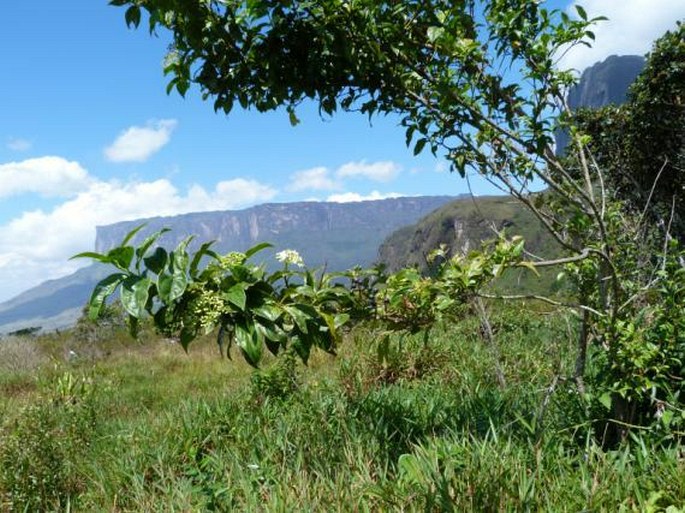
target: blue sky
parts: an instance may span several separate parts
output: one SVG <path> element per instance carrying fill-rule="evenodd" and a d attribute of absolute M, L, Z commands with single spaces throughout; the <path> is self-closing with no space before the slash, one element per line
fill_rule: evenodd
<path fill-rule="evenodd" d="M 210 103 L 203 103 L 194 89 L 185 98 L 165 93 L 166 80 L 161 68 L 168 41 L 166 34 L 151 38 L 146 30 L 126 29 L 122 9 L 108 6 L 105 0 L 34 0 L 6 3 L 0 17 L 1 95 L 0 100 L 0 278 L 0 302 L 47 279 L 66 275 L 84 262 L 67 262 L 69 255 L 93 248 L 95 226 L 128 219 L 203 210 L 235 209 L 269 201 L 324 200 L 348 201 L 399 195 L 467 193 L 467 184 L 428 153 L 415 158 L 404 144 L 404 134 L 394 118 L 377 118 L 371 125 L 365 116 L 350 114 L 322 120 L 311 105 L 297 112 L 303 123 L 293 128 L 283 112 L 264 114 L 235 110 L 229 117 L 214 113 Z M 685 17 L 685 0 L 588 0 L 582 3 L 591 15 L 605 14 L 613 19 L 597 29 L 598 42 L 594 50 L 569 54 L 565 63 L 580 69 L 613 53 L 646 53 L 653 39 Z M 477 179 L 472 182 L 477 195 L 493 191 Z M 546 2 L 551 7 L 570 8 L 568 1 Z"/>

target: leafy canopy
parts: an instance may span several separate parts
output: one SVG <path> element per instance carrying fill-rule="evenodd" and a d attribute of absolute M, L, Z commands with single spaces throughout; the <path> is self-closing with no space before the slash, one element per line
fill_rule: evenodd
<path fill-rule="evenodd" d="M 571 20 L 565 13 L 544 9 L 537 0 L 431 0 L 392 2 L 369 0 L 217 0 L 189 2 L 182 0 L 111 0 L 113 5 L 127 5 L 126 22 L 138 27 L 143 10 L 148 12 L 150 32 L 163 27 L 173 32 L 173 43 L 165 63 L 165 72 L 171 76 L 168 88 L 185 95 L 193 82 L 200 86 L 204 99 L 212 98 L 215 109 L 229 113 L 236 103 L 262 112 L 285 106 L 293 123 L 297 123 L 296 108 L 304 99 L 316 100 L 322 113 L 331 114 L 338 110 L 357 110 L 369 115 L 397 113 L 406 129 L 407 142 L 418 153 L 428 146 L 435 154 L 442 148 L 449 156 L 454 169 L 463 174 L 469 166 L 483 172 L 505 171 L 528 177 L 538 157 L 550 150 L 552 141 L 550 111 L 560 110 L 564 87 L 573 81 L 571 74 L 557 69 L 554 61 L 564 48 L 593 37 L 584 10 L 577 8 L 581 20 Z"/>

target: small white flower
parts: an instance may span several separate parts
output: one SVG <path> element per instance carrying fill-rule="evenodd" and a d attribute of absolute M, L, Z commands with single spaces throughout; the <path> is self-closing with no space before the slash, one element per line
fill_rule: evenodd
<path fill-rule="evenodd" d="M 295 250 L 290 249 L 286 249 L 277 253 L 275 256 L 278 261 L 286 264 L 290 264 L 295 265 L 300 267 L 304 267 L 304 262 L 302 258 L 299 253 Z"/>

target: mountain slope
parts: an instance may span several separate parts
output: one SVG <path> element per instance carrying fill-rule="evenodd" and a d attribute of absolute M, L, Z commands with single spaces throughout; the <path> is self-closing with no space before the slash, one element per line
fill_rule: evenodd
<path fill-rule="evenodd" d="M 423 270 L 427 269 L 427 256 L 442 244 L 447 246 L 452 254 L 465 254 L 480 247 L 483 241 L 495 239 L 497 232 L 505 229 L 508 236 L 521 235 L 526 241 L 525 249 L 535 255 L 543 257 L 553 257 L 559 255 L 561 250 L 557 243 L 545 230 L 535 216 L 518 201 L 508 196 L 492 196 L 488 197 L 464 198 L 456 199 L 424 217 L 414 225 L 404 227 L 391 234 L 379 247 L 379 259 L 391 272 L 406 266 L 417 266 Z M 539 278 L 527 270 L 511 272 L 500 281 L 500 287 L 506 287 L 510 291 L 549 292 L 553 286 L 553 275 L 557 269 L 542 272 Z"/>

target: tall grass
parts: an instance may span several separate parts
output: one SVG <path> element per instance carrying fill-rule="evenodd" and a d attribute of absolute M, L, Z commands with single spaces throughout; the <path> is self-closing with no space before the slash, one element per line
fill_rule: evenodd
<path fill-rule="evenodd" d="M 50 511 L 68 508 L 72 511 L 663 511 L 685 506 L 685 455 L 681 446 L 659 444 L 655 437 L 636 437 L 614 452 L 605 452 L 595 444 L 590 419 L 582 398 L 562 381 L 541 409 L 554 374 L 570 372 L 573 361 L 571 338 L 561 317 L 496 311 L 492 318 L 507 386 L 497 386 L 492 350 L 481 340 L 477 319 L 436 330 L 426 347 L 420 336 L 392 340 L 379 352 L 379 334 L 371 327 L 357 327 L 348 337 L 337 360 L 316 354 L 306 369 L 287 358 L 272 362 L 255 374 L 242 362 L 220 360 L 211 340 L 201 341 L 187 355 L 175 344 L 149 336 L 141 343 L 106 341 L 98 358 L 59 362 L 38 369 L 35 390 L 27 392 L 22 409 L 7 411 L 0 436 L 0 510 Z M 45 351 L 57 354 L 58 342 L 42 342 Z"/>

